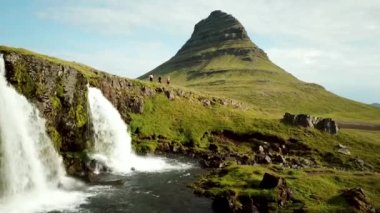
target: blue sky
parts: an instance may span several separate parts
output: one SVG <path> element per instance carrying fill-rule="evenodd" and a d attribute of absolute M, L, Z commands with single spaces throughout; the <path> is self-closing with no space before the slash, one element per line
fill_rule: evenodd
<path fill-rule="evenodd" d="M 235 16 L 246 28 L 252 40 L 267 52 L 272 61 L 302 80 L 321 84 L 327 89 L 339 95 L 367 103 L 380 102 L 380 38 L 380 1 L 374 0 L 359 1 L 355 0 L 323 0 L 319 1 L 309 0 L 238 0 L 194 0 L 190 1 L 180 0 L 143 0 L 139 1 L 119 0 L 67 0 L 63 1 L 45 0 L 2 0 L 0 10 L 0 44 L 25 48 L 73 61 L 77 61 L 118 75 L 135 78 L 154 68 L 174 55 L 190 36 L 196 23 L 200 20 L 207 17 L 212 10 L 220 9 Z"/>

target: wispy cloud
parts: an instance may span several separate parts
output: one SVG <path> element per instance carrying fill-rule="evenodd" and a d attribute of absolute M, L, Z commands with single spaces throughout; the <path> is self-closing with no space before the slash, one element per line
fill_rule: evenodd
<path fill-rule="evenodd" d="M 376 0 L 359 1 L 355 0 L 316 1 L 310 0 L 301 1 L 297 0 L 280 1 L 276 0 L 242 0 L 238 1 L 228 0 L 195 0 L 191 1 L 179 0 L 156 1 L 150 0 L 135 1 L 117 0 L 70 0 L 57 3 L 46 0 L 38 0 L 47 5 L 37 12 L 38 17 L 71 26 L 98 34 L 106 34 L 110 36 L 122 36 L 126 39 L 134 39 L 138 48 L 125 49 L 123 53 L 128 59 L 119 55 L 120 51 L 107 50 L 107 57 L 100 53 L 87 53 L 79 52 L 71 54 L 90 64 L 97 64 L 101 54 L 104 59 L 100 67 L 120 74 L 121 70 L 136 70 L 127 75 L 133 77 L 140 75 L 158 65 L 169 58 L 181 45 L 174 46 L 169 42 L 172 38 L 183 41 L 190 37 L 194 24 L 206 17 L 212 10 L 220 9 L 230 13 L 240 20 L 255 41 L 255 37 L 261 38 L 258 44 L 266 50 L 273 61 L 301 79 L 322 84 L 327 88 L 342 95 L 368 102 L 380 101 L 380 94 L 364 90 L 363 94 L 357 95 L 353 94 L 353 88 L 365 88 L 380 91 L 380 38 L 380 2 Z M 157 33 L 156 37 L 152 36 L 147 39 L 140 35 L 148 32 Z M 163 46 L 151 48 L 144 43 L 158 43 Z M 145 53 L 135 54 L 137 50 Z"/>

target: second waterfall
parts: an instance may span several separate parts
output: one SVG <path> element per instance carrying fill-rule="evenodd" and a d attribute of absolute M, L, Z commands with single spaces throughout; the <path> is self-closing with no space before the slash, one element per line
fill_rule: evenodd
<path fill-rule="evenodd" d="M 138 156 L 132 151 L 131 144 L 131 138 L 128 132 L 128 128 L 117 109 L 113 106 L 111 102 L 107 100 L 99 89 L 90 87 L 88 89 L 88 96 L 91 114 L 91 118 L 94 130 L 94 141 L 95 139 L 94 150 L 92 156 L 95 159 L 104 163 L 111 168 L 113 172 L 120 173 L 127 173 L 131 172 L 132 168 L 137 171 L 148 172 L 156 172 L 177 169 L 184 169 L 189 167 L 190 165 L 173 162 L 169 163 L 166 159 L 157 157 L 146 157 Z"/>

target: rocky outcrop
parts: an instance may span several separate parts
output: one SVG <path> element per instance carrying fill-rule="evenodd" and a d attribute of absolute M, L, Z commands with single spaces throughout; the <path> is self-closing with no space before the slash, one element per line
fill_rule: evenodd
<path fill-rule="evenodd" d="M 6 77 L 9 83 L 13 85 L 17 91 L 22 94 L 37 107 L 46 121 L 47 130 L 53 142 L 56 149 L 62 154 L 67 171 L 70 175 L 83 176 L 92 171 L 87 164 L 89 159 L 86 154 L 86 150 L 90 150 L 93 144 L 92 127 L 90 120 L 90 116 L 87 97 L 87 85 L 90 84 L 101 89 L 105 96 L 118 108 L 126 122 L 130 121 L 130 113 L 143 113 L 144 107 L 144 97 L 141 93 L 141 84 L 130 80 L 101 72 L 85 66 L 67 62 L 22 50 L 8 50 L 4 47 L 0 51 L 3 55 L 6 69 Z"/>
<path fill-rule="evenodd" d="M 293 195 L 291 190 L 287 186 L 285 179 L 281 177 L 267 173 L 265 173 L 262 180 L 260 184 L 260 187 L 264 189 L 275 189 L 276 193 L 276 199 L 277 201 L 279 206 L 283 206 L 287 201 L 291 200 Z"/>
<path fill-rule="evenodd" d="M 363 189 L 361 188 L 350 188 L 352 189 L 347 189 L 343 191 L 342 195 L 346 200 L 349 205 L 353 207 L 354 211 L 353 212 L 363 213 L 366 212 L 371 213 L 375 213 L 376 211 L 375 209 L 368 198 L 365 194 Z"/>
<path fill-rule="evenodd" d="M 340 144 L 339 144 L 335 147 L 337 148 L 337 152 L 341 154 L 347 155 L 351 155 L 351 153 L 347 146 Z"/>
<path fill-rule="evenodd" d="M 282 119 L 282 122 L 286 124 L 305 127 L 308 128 L 315 128 L 322 131 L 329 133 L 333 135 L 337 134 L 339 129 L 336 121 L 330 118 L 325 118 L 315 117 L 310 115 L 304 114 L 300 114 L 296 115 L 288 113 L 285 113 Z"/>
<path fill-rule="evenodd" d="M 214 212 L 221 213 L 230 213 L 235 212 L 239 213 L 278 212 L 287 202 L 291 202 L 293 199 L 293 195 L 292 190 L 288 187 L 284 178 L 274 175 L 267 173 L 265 173 L 261 182 L 257 189 L 255 186 L 251 189 L 264 191 L 272 193 L 268 196 L 257 192 L 252 195 L 244 194 L 240 194 L 230 189 L 226 189 L 219 194 L 213 197 L 213 202 L 212 207 Z M 206 190 L 209 188 L 217 187 L 217 183 L 208 182 L 203 186 Z M 229 171 L 220 170 L 218 175 L 222 176 Z"/>
<path fill-rule="evenodd" d="M 29 55 L 23 55 L 10 52 L 4 52 L 4 57 L 6 69 L 6 76 L 9 82 L 21 93 L 37 106 L 46 121 L 48 132 L 56 148 L 62 152 L 75 152 L 84 150 L 90 140 L 90 127 L 88 121 L 89 120 L 87 102 L 87 79 L 80 73 L 71 67 L 55 63 Z"/>
<path fill-rule="evenodd" d="M 252 156 L 250 156 L 235 154 L 230 150 L 226 150 L 218 149 L 220 157 L 221 163 L 226 160 L 233 160 L 240 164 L 248 164 L 248 165 L 256 163 L 261 164 L 275 164 L 291 168 L 297 168 L 316 167 L 318 164 L 315 159 L 310 157 L 319 153 L 317 153 L 306 144 L 294 138 L 285 139 L 274 135 L 264 134 L 257 132 L 255 132 L 240 134 L 227 130 L 223 130 L 221 131 L 212 131 L 209 135 L 209 140 L 223 144 L 234 144 L 238 145 L 242 143 L 249 143 L 252 150 Z"/>

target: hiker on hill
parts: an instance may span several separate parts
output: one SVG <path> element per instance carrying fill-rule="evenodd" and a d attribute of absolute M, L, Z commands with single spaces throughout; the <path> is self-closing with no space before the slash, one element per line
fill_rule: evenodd
<path fill-rule="evenodd" d="M 169 86 L 170 82 L 170 77 L 167 77 L 167 83 Z"/>
<path fill-rule="evenodd" d="M 161 83 L 161 76 L 158 77 L 158 82 Z"/>
<path fill-rule="evenodd" d="M 151 75 L 153 74 L 149 75 L 150 82 L 154 81 L 153 80 L 153 75 Z"/>

